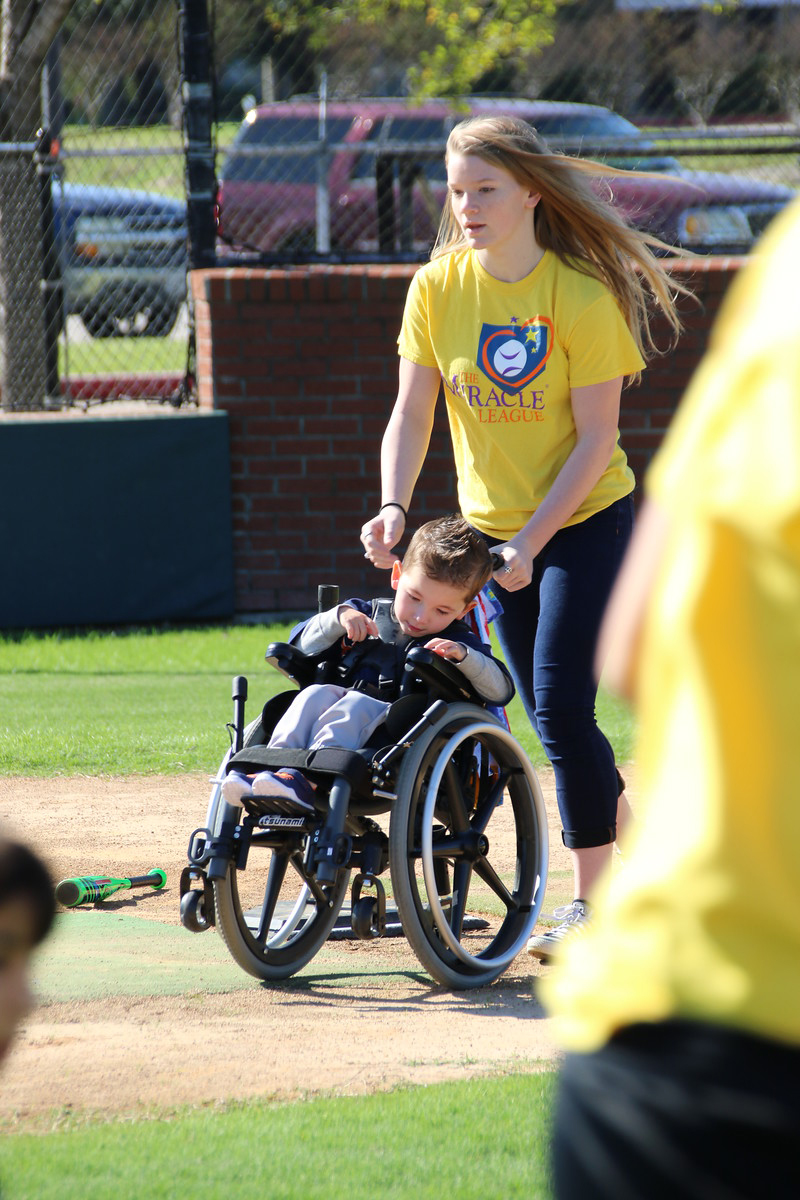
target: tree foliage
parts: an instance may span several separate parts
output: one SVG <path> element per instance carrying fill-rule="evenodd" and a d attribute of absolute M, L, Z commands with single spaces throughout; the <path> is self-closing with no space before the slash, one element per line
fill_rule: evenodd
<path fill-rule="evenodd" d="M 266 0 L 263 13 L 277 37 L 307 33 L 310 48 L 324 60 L 326 48 L 337 40 L 348 27 L 373 28 L 379 37 L 410 20 L 423 27 L 428 37 L 421 39 L 407 76 L 411 93 L 420 98 L 433 95 L 456 96 L 470 91 L 476 81 L 499 69 L 511 70 L 552 41 L 555 15 L 564 0 L 336 0 L 328 5 L 322 0 Z"/>

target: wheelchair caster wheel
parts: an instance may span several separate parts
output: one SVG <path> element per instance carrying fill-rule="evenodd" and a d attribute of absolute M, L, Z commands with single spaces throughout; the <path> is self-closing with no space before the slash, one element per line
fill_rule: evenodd
<path fill-rule="evenodd" d="M 368 940 L 379 936 L 377 925 L 378 919 L 379 907 L 377 898 L 373 896 L 362 896 L 356 903 L 352 910 L 351 923 L 355 935 L 362 940 Z"/>
<path fill-rule="evenodd" d="M 210 924 L 207 918 L 204 893 L 202 891 L 190 890 L 182 897 L 180 904 L 180 916 L 181 922 L 186 929 L 192 932 L 202 932 L 208 929 Z"/>

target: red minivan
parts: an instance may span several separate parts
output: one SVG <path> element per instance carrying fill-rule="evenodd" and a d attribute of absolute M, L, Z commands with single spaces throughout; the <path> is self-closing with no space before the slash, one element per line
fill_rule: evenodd
<path fill-rule="evenodd" d="M 460 111 L 444 100 L 412 106 L 403 99 L 320 102 L 312 99 L 262 104 L 250 110 L 223 161 L 218 198 L 220 249 L 278 255 L 420 256 L 430 248 L 446 193 L 443 154 L 448 131 L 465 113 L 510 112 L 532 123 L 553 150 L 582 153 L 643 174 L 617 177 L 611 182 L 615 201 L 634 224 L 676 247 L 702 253 L 747 253 L 768 222 L 795 194 L 791 188 L 725 173 L 687 171 L 675 158 L 659 154 L 656 145 L 631 122 L 606 108 L 585 104 L 472 97 Z"/>

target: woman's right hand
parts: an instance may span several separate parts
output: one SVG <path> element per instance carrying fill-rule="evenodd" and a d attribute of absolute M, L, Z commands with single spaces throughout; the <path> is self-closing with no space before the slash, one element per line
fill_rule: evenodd
<path fill-rule="evenodd" d="M 360 539 L 365 549 L 365 556 L 376 567 L 382 569 L 391 568 L 395 561 L 399 561 L 399 556 L 393 552 L 393 548 L 401 538 L 405 528 L 405 519 L 402 509 L 392 506 L 383 509 L 362 527 Z"/>
<path fill-rule="evenodd" d="M 500 586 L 509 591 L 516 591 L 527 587 L 531 582 L 533 570 L 533 561 L 529 554 L 518 546 L 514 538 L 507 542 L 491 547 L 494 569 L 493 577 Z"/>

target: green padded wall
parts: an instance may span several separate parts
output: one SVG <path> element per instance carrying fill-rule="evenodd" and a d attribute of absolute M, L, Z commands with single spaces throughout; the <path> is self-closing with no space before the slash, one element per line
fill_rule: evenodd
<path fill-rule="evenodd" d="M 227 413 L 159 413 L 148 417 L 77 416 L 8 417 L 0 422 L 0 628 L 8 629 L 230 618 L 234 610 L 229 448 Z"/>

